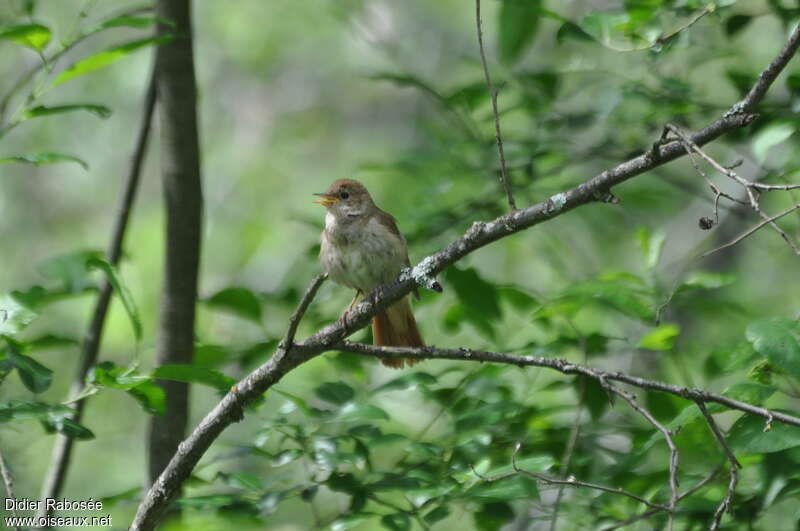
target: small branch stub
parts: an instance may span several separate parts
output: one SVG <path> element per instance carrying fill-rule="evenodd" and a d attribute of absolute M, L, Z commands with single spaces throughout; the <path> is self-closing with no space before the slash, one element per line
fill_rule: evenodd
<path fill-rule="evenodd" d="M 431 273 L 431 268 L 433 261 L 433 256 L 428 256 L 418 264 L 412 268 L 406 268 L 401 272 L 400 277 L 401 282 L 410 276 L 414 280 L 416 284 L 426 289 L 441 293 L 443 288 L 436 278 Z"/>

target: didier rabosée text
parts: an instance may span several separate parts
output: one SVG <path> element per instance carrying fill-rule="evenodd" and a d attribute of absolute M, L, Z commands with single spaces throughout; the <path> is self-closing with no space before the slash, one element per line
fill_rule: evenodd
<path fill-rule="evenodd" d="M 100 511 L 103 507 L 102 501 L 90 498 L 85 500 L 70 500 L 63 498 L 59 499 L 55 498 L 48 498 L 44 500 L 25 498 L 5 498 L 5 511 L 38 511 L 44 509 L 55 511 Z"/>

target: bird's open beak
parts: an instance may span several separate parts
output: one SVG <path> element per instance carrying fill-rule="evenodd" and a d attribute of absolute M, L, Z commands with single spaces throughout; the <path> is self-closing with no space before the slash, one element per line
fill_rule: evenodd
<path fill-rule="evenodd" d="M 333 194 L 321 193 L 316 193 L 311 194 L 322 198 L 314 202 L 326 207 L 330 206 L 334 204 L 339 200 L 338 196 Z"/>

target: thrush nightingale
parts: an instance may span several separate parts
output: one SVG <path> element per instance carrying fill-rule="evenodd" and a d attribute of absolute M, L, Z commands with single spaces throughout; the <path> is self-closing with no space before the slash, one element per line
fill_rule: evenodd
<path fill-rule="evenodd" d="M 324 193 L 314 194 L 322 198 L 316 202 L 326 207 L 325 227 L 321 236 L 320 260 L 324 271 L 336 282 L 356 290 L 356 296 L 369 293 L 378 286 L 394 280 L 402 269 L 410 265 L 405 239 L 399 230 L 393 216 L 377 207 L 366 188 L 358 181 L 351 179 L 339 179 L 334 181 Z M 378 345 L 397 346 L 424 346 L 423 342 L 411 309 L 408 297 L 405 297 L 374 316 L 372 324 L 374 344 Z M 416 360 L 388 358 L 380 360 L 386 366 L 400 368 L 406 363 L 411 366 Z"/>

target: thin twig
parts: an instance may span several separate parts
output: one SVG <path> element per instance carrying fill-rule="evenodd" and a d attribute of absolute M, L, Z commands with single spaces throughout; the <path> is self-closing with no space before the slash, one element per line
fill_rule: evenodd
<path fill-rule="evenodd" d="M 152 72 L 142 109 L 141 121 L 131 162 L 107 254 L 108 261 L 116 266 L 121 258 L 125 235 L 138 189 L 149 138 L 156 100 L 155 75 Z M 83 341 L 81 357 L 77 371 L 73 379 L 70 395 L 74 397 L 79 395 L 83 389 L 87 374 L 97 360 L 104 326 L 113 290 L 112 284 L 106 279 L 102 284 L 95 306 L 92 318 Z M 60 495 L 70 462 L 73 442 L 72 438 L 59 434 L 53 447 L 50 464 L 43 484 L 40 500 L 55 499 Z M 72 418 L 76 423 L 81 421 L 86 401 L 82 399 L 73 405 L 75 412 Z M 40 517 L 48 514 L 44 508 L 48 504 L 42 504 L 43 509 L 39 513 Z"/>
<path fill-rule="evenodd" d="M 731 464 L 738 468 L 742 468 L 742 465 L 738 461 L 733 452 L 727 443 L 725 438 L 713 417 L 707 409 L 703 401 L 695 401 L 702 414 L 703 414 L 711 430 Z"/>
<path fill-rule="evenodd" d="M 776 191 L 774 190 L 783 191 L 787 191 L 796 189 L 800 189 L 800 184 L 791 184 L 779 185 L 767 184 L 756 182 L 752 182 L 750 185 L 761 190 L 768 191 Z"/>
<path fill-rule="evenodd" d="M 563 478 L 568 474 L 580 430 L 580 424 L 584 402 L 586 394 L 587 379 L 582 377 L 579 381 L 578 399 L 576 407 L 575 419 L 570 430 L 569 438 L 562 457 L 559 472 L 559 476 Z M 556 498 L 553 504 L 553 511 L 550 520 L 550 531 L 555 531 L 560 510 L 560 506 L 564 491 L 564 485 L 560 485 L 557 491 Z M 588 359 L 587 349 L 585 336 L 580 333 L 578 329 L 571 320 L 567 320 L 570 326 L 578 336 L 583 357 L 584 365 Z"/>
<path fill-rule="evenodd" d="M 579 480 L 571 476 L 566 479 L 551 478 L 541 474 L 536 473 L 519 468 L 516 461 L 516 456 L 522 446 L 518 442 L 512 454 L 512 467 L 515 472 L 531 477 L 546 484 L 563 486 L 582 487 L 625 496 L 635 500 L 651 508 L 661 511 L 670 511 L 669 507 L 662 504 L 652 502 L 636 494 L 621 488 L 616 488 L 594 483 Z"/>
<path fill-rule="evenodd" d="M 711 4 L 692 17 L 686 22 L 674 29 L 661 35 L 652 42 L 642 46 L 636 46 L 625 48 L 614 45 L 609 42 L 601 41 L 600 44 L 612 51 L 625 53 L 650 50 L 662 45 L 679 34 L 692 26 L 708 14 L 712 12 L 716 9 L 713 4 Z"/>
<path fill-rule="evenodd" d="M 664 436 L 670 452 L 669 467 L 669 482 L 671 494 L 668 509 L 668 529 L 671 531 L 673 527 L 674 514 L 676 506 L 678 502 L 678 482 L 677 478 L 678 464 L 678 451 L 676 446 L 672 437 L 672 433 L 662 424 L 646 409 L 640 405 L 632 394 L 607 384 L 608 389 L 620 396 L 628 402 L 630 406 L 661 432 Z"/>
<path fill-rule="evenodd" d="M 737 467 L 733 464 L 731 464 L 729 470 L 730 477 L 725 496 L 719 505 L 716 510 L 711 524 L 709 528 L 710 531 L 716 531 L 719 527 L 722 518 L 725 512 L 730 510 L 732 499 L 738 480 L 738 474 Z"/>
<path fill-rule="evenodd" d="M 800 208 L 800 204 L 796 204 L 780 213 L 764 220 L 755 226 L 738 236 L 733 240 L 729 242 L 704 253 L 700 256 L 702 258 L 727 248 L 732 247 L 759 230 L 764 226 L 781 218 L 791 213 Z"/>
<path fill-rule="evenodd" d="M 800 255 L 800 248 L 787 233 L 776 224 L 774 220 L 762 210 L 755 192 L 755 183 L 744 178 L 739 175 L 730 168 L 722 165 L 704 151 L 686 134 L 673 124 L 667 124 L 666 128 L 678 137 L 680 142 L 684 145 L 687 152 L 694 151 L 719 172 L 735 181 L 743 187 L 748 198 L 750 207 L 769 225 L 787 242 L 796 255 Z M 694 168 L 698 168 L 696 164 Z M 703 172 L 699 172 L 704 176 Z"/>
<path fill-rule="evenodd" d="M 705 418 L 713 434 L 722 448 L 730 464 L 729 470 L 730 476 L 729 484 L 725 496 L 715 512 L 710 529 L 712 531 L 717 529 L 725 512 L 729 510 L 732 499 L 738 479 L 738 473 L 737 469 L 742 467 L 729 446 L 725 438 L 713 417 L 709 412 L 702 401 L 695 401 L 698 407 Z"/>
<path fill-rule="evenodd" d="M 14 487 L 13 476 L 6 462 L 2 451 L 0 451 L 0 473 L 2 476 L 6 494 L 6 500 L 17 500 Z M 10 513 L 13 517 L 17 517 L 16 506 L 12 504 Z M 16 531 L 21 531 L 21 526 L 15 526 Z"/>
<path fill-rule="evenodd" d="M 640 388 L 671 394 L 688 400 L 718 403 L 730 408 L 752 414 L 768 420 L 779 421 L 789 425 L 800 427 L 800 417 L 777 411 L 771 410 L 702 389 L 671 384 L 630 375 L 622 372 L 611 372 L 572 362 L 559 358 L 502 353 L 464 348 L 441 348 L 432 346 L 418 347 L 398 347 L 380 346 L 348 341 L 342 341 L 331 346 L 331 348 L 363 355 L 387 358 L 444 359 L 464 361 L 487 362 L 546 368 L 570 375 L 585 375 L 601 383 L 611 381 L 616 381 Z"/>
<path fill-rule="evenodd" d="M 517 209 L 511 190 L 507 173 L 500 123 L 497 101 L 497 91 L 494 87 L 491 78 L 485 55 L 482 32 L 481 9 L 481 4 L 480 0 L 476 0 L 476 18 L 477 32 L 481 61 L 488 90 L 490 94 L 491 101 L 494 118 L 496 142 L 500 161 L 500 181 L 505 192 L 510 209 L 513 211 Z"/>
<path fill-rule="evenodd" d="M 290 318 L 286 334 L 279 344 L 279 348 L 288 349 L 293 343 L 297 329 L 304 315 L 315 296 L 319 288 L 327 278 L 327 274 L 322 273 L 316 276 L 312 281 L 306 290 L 298 306 Z"/>
<path fill-rule="evenodd" d="M 602 531 L 610 531 L 622 528 L 636 522 L 654 515 L 662 511 L 659 509 L 651 509 L 640 514 L 619 522 L 603 529 Z M 678 496 L 678 501 L 682 500 L 699 490 L 715 478 L 719 473 L 722 467 L 717 467 L 705 477 L 699 481 L 692 487 Z"/>

